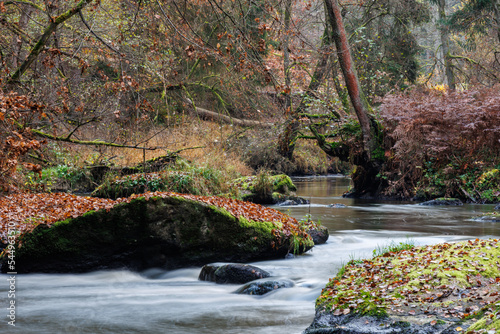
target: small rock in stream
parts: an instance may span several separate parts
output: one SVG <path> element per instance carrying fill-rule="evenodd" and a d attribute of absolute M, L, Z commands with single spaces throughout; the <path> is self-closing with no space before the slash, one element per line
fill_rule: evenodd
<path fill-rule="evenodd" d="M 263 295 L 278 289 L 283 288 L 290 288 L 294 286 L 294 283 L 289 280 L 284 279 L 280 280 L 264 280 L 253 282 L 247 283 L 242 287 L 234 292 L 238 294 L 257 295 Z"/>
<path fill-rule="evenodd" d="M 463 204 L 459 199 L 453 198 L 438 198 L 433 200 L 432 200 L 421 203 L 418 205 L 429 206 L 462 206 Z"/>
<path fill-rule="evenodd" d="M 333 208 L 346 208 L 347 206 L 343 204 L 339 203 L 335 203 L 333 204 L 329 204 L 328 207 Z"/>
<path fill-rule="evenodd" d="M 243 284 L 257 279 L 266 278 L 270 276 L 268 272 L 252 265 L 232 263 L 230 264 L 208 264 L 203 266 L 198 279 L 204 281 L 209 281 L 221 284 Z"/>

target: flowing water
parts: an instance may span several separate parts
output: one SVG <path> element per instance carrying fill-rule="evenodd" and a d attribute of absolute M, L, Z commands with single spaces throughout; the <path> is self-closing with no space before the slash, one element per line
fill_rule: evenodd
<path fill-rule="evenodd" d="M 282 289 L 263 296 L 238 295 L 233 293 L 239 285 L 221 285 L 197 280 L 200 268 L 190 268 L 173 271 L 155 269 L 140 273 L 125 271 L 103 271 L 84 274 L 40 274 L 16 275 L 16 327 L 8 326 L 7 275 L 1 275 L 0 291 L 1 315 L 0 333 L 170 333 L 174 334 L 193 333 L 274 333 L 278 334 L 300 333 L 312 322 L 314 315 L 314 302 L 329 278 L 334 276 L 341 265 L 353 258 L 371 258 L 374 248 L 410 240 L 419 245 L 476 238 L 497 237 L 500 233 L 500 224 L 472 221 L 470 217 L 492 210 L 492 205 L 465 205 L 461 207 L 428 207 L 399 202 L 379 202 L 348 199 L 340 197 L 348 188 L 349 180 L 342 177 L 332 176 L 294 179 L 298 188 L 297 194 L 311 200 L 311 205 L 283 207 L 277 208 L 301 220 L 307 214 L 329 228 L 330 238 L 326 244 L 317 246 L 310 252 L 294 258 L 253 263 L 275 276 L 292 280 L 296 285 L 292 288 Z M 330 208 L 327 204 L 343 203 L 346 208 Z"/>

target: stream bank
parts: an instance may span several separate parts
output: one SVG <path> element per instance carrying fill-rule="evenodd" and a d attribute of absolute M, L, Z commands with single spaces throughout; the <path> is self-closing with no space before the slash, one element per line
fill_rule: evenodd
<path fill-rule="evenodd" d="M 290 258 L 249 263 L 270 272 L 272 277 L 291 280 L 295 286 L 260 296 L 235 294 L 242 285 L 232 284 L 224 285 L 198 280 L 201 265 L 177 270 L 151 269 L 139 272 L 124 270 L 97 271 L 80 274 L 21 274 L 17 276 L 17 299 L 20 311 L 16 327 L 24 334 L 80 333 L 89 334 L 98 332 L 107 334 L 124 333 L 137 334 L 141 333 L 164 334 L 166 327 L 171 334 L 252 334 L 256 333 L 277 334 L 301 334 L 312 322 L 315 315 L 315 301 L 329 280 L 352 258 L 372 258 L 374 248 L 393 242 L 398 243 L 411 239 L 418 245 L 435 245 L 441 243 L 490 238 L 500 234 L 500 224 L 474 221 L 470 218 L 491 211 L 494 206 L 466 204 L 459 207 L 431 207 L 419 206 L 412 202 L 391 202 L 349 199 L 340 196 L 349 188 L 349 179 L 339 176 L 294 178 L 298 195 L 311 201 L 311 205 L 273 207 L 298 219 L 310 214 L 311 218 L 329 229 L 330 237 L 326 244 L 317 246 L 303 255 Z M 7 284 L 0 284 L 0 295 L 7 295 Z M 327 207 L 333 203 L 345 204 L 344 208 Z M 7 275 L 0 275 L 0 279 L 5 282 Z"/>

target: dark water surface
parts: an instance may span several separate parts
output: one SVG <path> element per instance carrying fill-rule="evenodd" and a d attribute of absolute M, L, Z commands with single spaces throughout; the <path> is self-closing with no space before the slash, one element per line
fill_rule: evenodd
<path fill-rule="evenodd" d="M 466 205 L 462 207 L 423 207 L 413 203 L 365 201 L 341 198 L 341 194 L 347 190 L 350 181 L 341 176 L 296 179 L 298 194 L 311 200 L 312 205 L 277 208 L 299 219 L 308 214 L 330 229 L 330 238 L 327 244 L 316 247 L 307 254 L 290 259 L 252 263 L 277 276 L 295 281 L 295 287 L 276 291 L 262 297 L 233 294 L 240 285 L 218 285 L 197 280 L 200 268 L 191 268 L 173 271 L 153 270 L 142 273 L 123 271 L 104 271 L 85 274 L 40 274 L 16 275 L 16 327 L 7 326 L 8 287 L 6 274 L 0 276 L 1 315 L 0 333 L 187 333 L 273 333 L 277 334 L 300 333 L 312 322 L 314 315 L 314 302 L 328 278 L 333 277 L 341 265 L 352 258 L 371 257 L 373 249 L 394 242 L 398 243 L 411 239 L 418 245 L 477 238 L 499 237 L 500 224 L 471 221 L 471 217 L 491 210 L 493 205 Z M 326 206 L 333 203 L 345 204 L 347 208 L 331 208 Z"/>

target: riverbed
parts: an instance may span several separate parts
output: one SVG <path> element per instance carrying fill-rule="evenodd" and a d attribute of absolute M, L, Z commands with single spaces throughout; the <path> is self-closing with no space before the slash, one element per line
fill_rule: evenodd
<path fill-rule="evenodd" d="M 314 319 L 314 302 L 329 278 L 333 277 L 342 265 L 352 259 L 371 257 L 374 249 L 388 244 L 411 241 L 417 245 L 423 245 L 477 238 L 499 237 L 500 224 L 472 221 L 471 217 L 492 210 L 493 205 L 465 205 L 461 207 L 435 207 L 419 206 L 411 202 L 386 202 L 341 198 L 349 186 L 349 178 L 334 175 L 326 177 L 311 177 L 293 179 L 298 188 L 297 194 L 310 200 L 312 204 L 276 208 L 298 219 L 307 215 L 329 228 L 330 238 L 326 244 L 318 246 L 304 255 L 285 259 L 253 263 L 275 276 L 292 280 L 295 284 L 293 288 L 282 289 L 263 296 L 238 295 L 234 293 L 240 285 L 218 285 L 214 283 L 198 281 L 199 267 L 170 271 L 154 269 L 139 273 L 124 270 L 104 271 L 81 274 L 29 274 L 16 276 L 16 327 L 7 325 L 7 299 L 8 289 L 7 275 L 0 275 L 0 301 L 5 304 L 1 308 L 5 314 L 1 316 L 0 333 L 157 333 L 180 334 L 215 333 L 233 334 L 251 333 L 300 334 Z M 333 203 L 344 204 L 344 208 L 327 207 Z"/>

